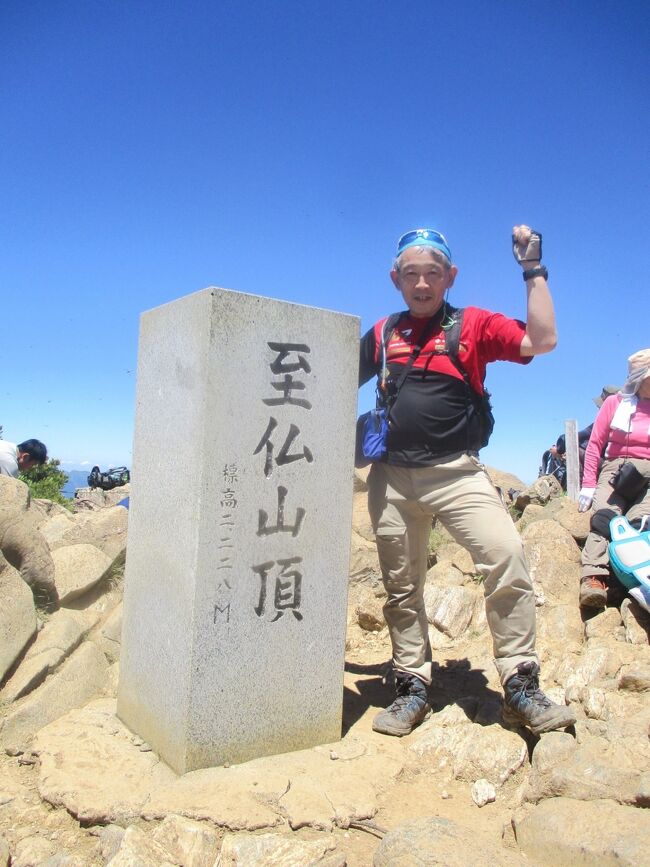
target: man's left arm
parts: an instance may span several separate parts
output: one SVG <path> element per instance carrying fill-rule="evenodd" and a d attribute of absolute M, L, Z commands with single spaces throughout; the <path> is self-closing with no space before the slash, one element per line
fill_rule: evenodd
<path fill-rule="evenodd" d="M 524 273 L 527 292 L 527 306 L 526 331 L 521 343 L 520 350 L 521 357 L 528 357 L 547 353 L 553 350 L 557 343 L 557 334 L 554 307 L 546 277 L 546 269 L 541 266 L 541 237 L 525 224 L 513 227 L 513 252 Z"/>

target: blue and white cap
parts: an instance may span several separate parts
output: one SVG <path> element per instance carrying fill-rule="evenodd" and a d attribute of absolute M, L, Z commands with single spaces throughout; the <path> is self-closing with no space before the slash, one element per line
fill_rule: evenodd
<path fill-rule="evenodd" d="M 420 229 L 411 230 L 400 237 L 397 248 L 397 257 L 407 249 L 414 246 L 420 246 L 431 247 L 442 252 L 451 263 L 452 259 L 450 249 L 444 236 L 439 232 L 435 230 L 427 228 L 418 228 Z"/>

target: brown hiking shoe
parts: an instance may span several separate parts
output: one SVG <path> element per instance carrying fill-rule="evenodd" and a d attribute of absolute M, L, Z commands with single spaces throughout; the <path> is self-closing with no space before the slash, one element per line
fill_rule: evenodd
<path fill-rule="evenodd" d="M 581 607 L 600 608 L 605 608 L 607 601 L 607 593 L 608 585 L 602 576 L 589 576 L 581 579 L 579 597 L 579 603 Z"/>

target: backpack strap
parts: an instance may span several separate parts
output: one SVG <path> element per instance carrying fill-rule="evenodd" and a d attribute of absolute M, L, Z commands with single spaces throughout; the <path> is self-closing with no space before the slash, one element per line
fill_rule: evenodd
<path fill-rule="evenodd" d="M 382 392 L 385 392 L 388 371 L 387 366 L 387 347 L 397 326 L 402 318 L 406 315 L 407 311 L 401 311 L 389 315 L 384 322 L 381 332 L 381 368 L 379 376 L 379 386 Z"/>
<path fill-rule="evenodd" d="M 446 351 L 451 361 L 461 375 L 466 385 L 471 388 L 467 371 L 460 361 L 458 356 L 462 326 L 463 322 L 464 308 L 454 308 L 451 317 L 452 323 L 450 327 L 444 330 Z"/>
<path fill-rule="evenodd" d="M 386 360 L 387 346 L 398 323 L 405 313 L 392 314 L 386 319 L 382 328 L 382 369 L 378 381 L 377 394 L 379 403 L 388 407 L 389 413 L 408 374 L 436 326 L 437 313 L 425 325 L 417 344 L 413 346 L 407 362 L 396 381 L 394 390 L 389 398 L 386 392 L 386 383 L 388 372 Z"/>
<path fill-rule="evenodd" d="M 458 356 L 463 319 L 464 308 L 454 308 L 450 314 L 451 322 L 450 327 L 444 329 L 445 337 L 445 346 L 449 359 L 460 374 L 464 382 L 466 393 L 467 443 L 468 452 L 470 450 L 469 435 L 469 407 L 471 403 L 478 412 L 481 421 L 482 431 L 481 435 L 482 446 L 486 446 L 494 426 L 494 418 L 491 407 L 490 394 L 484 387 L 481 395 L 472 387 L 468 373 Z"/>

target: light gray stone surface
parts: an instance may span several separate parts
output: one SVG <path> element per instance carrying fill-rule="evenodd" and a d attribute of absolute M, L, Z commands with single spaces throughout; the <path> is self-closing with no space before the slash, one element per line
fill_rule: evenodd
<path fill-rule="evenodd" d="M 360 598 L 359 603 L 356 608 L 356 614 L 357 620 L 361 628 L 370 632 L 377 632 L 383 629 L 386 625 L 385 619 L 383 613 L 383 604 L 386 597 L 378 598 L 369 587 L 364 587 L 360 594 Z"/>
<path fill-rule="evenodd" d="M 547 519 L 533 522 L 526 527 L 522 534 L 525 552 L 531 576 L 536 585 L 542 590 L 544 595 L 554 602 L 563 602 L 571 596 L 575 596 L 579 581 L 580 550 L 570 533 L 553 520 Z"/>
<path fill-rule="evenodd" d="M 22 749 L 33 735 L 49 723 L 73 708 L 83 704 L 102 689 L 107 677 L 108 665 L 103 654 L 92 642 L 87 641 L 66 661 L 56 673 L 49 678 L 35 691 L 11 707 L 0 733 L 0 742 L 5 749 Z"/>
<path fill-rule="evenodd" d="M 470 830 L 448 819 L 430 816 L 409 821 L 388 833 L 382 840 L 374 854 L 373 861 L 374 867 L 444 867 L 483 867 L 487 864 L 504 864 L 503 850 L 488 845 Z"/>
<path fill-rule="evenodd" d="M 99 829 L 98 834 L 102 856 L 105 862 L 109 861 L 118 851 L 121 845 L 125 832 L 125 828 L 115 825 L 110 824 Z"/>
<path fill-rule="evenodd" d="M 353 317 L 220 289 L 207 289 L 144 314 L 141 321 L 132 492 L 128 540 L 118 715 L 179 772 L 302 748 L 340 738 L 358 357 L 358 320 Z"/>
<path fill-rule="evenodd" d="M 130 823 L 140 817 L 151 823 L 175 815 L 233 830 L 256 830 L 288 825 L 295 830 L 306 827 L 330 831 L 335 827 L 347 827 L 353 822 L 371 818 L 377 813 L 379 798 L 404 769 L 402 749 L 397 739 L 384 739 L 374 744 L 348 734 L 342 741 L 292 753 L 259 758 L 245 764 L 197 770 L 178 777 L 151 751 L 143 751 L 144 743 L 114 716 L 114 701 L 99 699 L 65 715 L 38 732 L 32 749 L 39 759 L 39 791 L 42 798 L 54 807 L 63 807 L 84 824 Z M 6 797 L 13 797 L 14 785 Z"/>
<path fill-rule="evenodd" d="M 565 655 L 570 652 L 579 653 L 582 649 L 584 627 L 581 619 L 579 606 L 573 600 L 571 604 L 546 604 L 537 610 L 537 651 L 543 663 L 542 670 L 546 672 L 546 662 L 552 664 L 557 663 L 557 645 L 562 646 Z"/>
<path fill-rule="evenodd" d="M 623 602 L 620 609 L 622 618 L 625 628 L 626 641 L 631 644 L 646 645 L 650 642 L 650 615 L 634 600 L 628 597 Z"/>
<path fill-rule="evenodd" d="M 12 512 L 23 512 L 28 510 L 30 503 L 30 493 L 27 485 L 21 481 L 5 475 L 0 475 L 0 509 L 8 509 Z"/>
<path fill-rule="evenodd" d="M 353 583 L 361 582 L 369 577 L 380 576 L 380 571 L 376 547 L 375 543 L 367 540 L 358 533 L 353 528 L 351 536 L 351 543 L 349 569 L 350 582 Z"/>
<path fill-rule="evenodd" d="M 121 601 L 111 612 L 102 626 L 97 637 L 97 643 L 111 663 L 119 660 L 121 637 L 123 605 Z"/>
<path fill-rule="evenodd" d="M 475 610 L 477 594 L 473 589 L 461 586 L 439 586 L 427 584 L 424 593 L 424 603 L 428 621 L 453 640 L 464 634 L 470 623 Z"/>
<path fill-rule="evenodd" d="M 161 845 L 171 854 L 175 862 L 186 867 L 213 867 L 219 851 L 219 834 L 206 822 L 198 822 L 181 816 L 175 815 L 166 817 L 160 825 L 156 827 L 152 834 L 153 839 Z"/>
<path fill-rule="evenodd" d="M 650 691 L 650 664 L 641 662 L 636 664 L 622 666 L 618 680 L 618 689 L 642 692 Z"/>
<path fill-rule="evenodd" d="M 34 749 L 40 759 L 39 772 L 40 776 L 39 789 L 41 797 L 54 807 L 63 807 L 81 822 L 104 824 L 114 822 L 124 825 L 136 819 L 153 791 L 174 781 L 176 775 L 151 752 L 143 752 L 136 745 L 142 742 L 116 718 L 114 700 L 98 699 L 79 709 L 73 710 L 42 729 L 35 738 Z"/>
<path fill-rule="evenodd" d="M 433 767 L 457 779 L 473 782 L 482 777 L 496 785 L 502 784 L 524 764 L 527 758 L 526 744 L 516 733 L 509 731 L 498 725 L 481 725 L 470 722 L 459 707 L 436 714 L 422 725 L 409 748 L 415 759 L 415 764 L 425 760 L 429 767 Z"/>
<path fill-rule="evenodd" d="M 113 560 L 124 551 L 126 544 L 128 510 L 122 506 L 113 506 L 91 511 L 84 511 L 74 514 L 68 511 L 64 514 L 58 514 L 41 526 L 41 531 L 51 550 L 77 544 L 91 544 L 100 549 Z"/>
<path fill-rule="evenodd" d="M 0 694 L 0 701 L 10 703 L 27 694 L 39 685 L 77 646 L 98 620 L 95 614 L 61 609 L 50 617 L 27 652 L 18 669 L 9 680 Z"/>
<path fill-rule="evenodd" d="M 522 819 L 514 818 L 517 842 L 522 852 L 535 863 L 553 865 L 584 865 L 588 867 L 639 867 L 650 862 L 650 811 L 603 801 L 586 803 L 561 796 L 544 801 L 529 815 Z"/>
<path fill-rule="evenodd" d="M 63 513 L 57 512 L 51 515 L 44 513 L 39 522 L 39 529 L 48 546 L 51 550 L 64 544 L 63 538 L 67 532 L 76 526 L 75 516 L 68 510 L 64 508 Z"/>
<path fill-rule="evenodd" d="M 615 800 L 623 804 L 638 804 L 641 791 L 641 770 L 647 766 L 647 758 L 643 753 L 643 746 L 637 753 L 628 751 L 624 742 L 606 743 L 597 738 L 591 738 L 570 752 L 566 749 L 566 741 L 560 745 L 556 733 L 550 733 L 542 738 L 543 743 L 551 734 L 559 749 L 555 756 L 548 755 L 546 760 L 538 763 L 533 759 L 533 767 L 525 797 L 529 801 L 536 803 L 543 800 L 560 796 L 583 801 L 594 801 L 602 799 Z"/>
<path fill-rule="evenodd" d="M 264 834 L 260 835 L 242 834 L 228 834 L 224 837 L 219 857 L 213 867 L 266 867 L 272 863 L 275 867 L 345 867 L 346 859 L 342 854 L 336 852 L 336 841 L 329 837 L 325 837 L 315 840 L 302 840 L 286 834 Z"/>
<path fill-rule="evenodd" d="M 118 505 L 121 501 L 130 496 L 131 490 L 130 483 L 107 491 L 97 488 L 84 487 L 76 489 L 73 504 L 73 512 L 84 512 L 113 507 Z"/>
<path fill-rule="evenodd" d="M 41 864 L 49 858 L 53 856 L 56 850 L 55 845 L 50 841 L 38 836 L 27 836 L 19 841 L 12 855 L 12 863 L 13 867 L 32 867 L 37 864 Z"/>
<path fill-rule="evenodd" d="M 130 826 L 126 830 L 119 849 L 115 856 L 108 862 L 107 867 L 178 867 L 179 863 L 163 846 L 136 826 Z"/>
<path fill-rule="evenodd" d="M 471 786 L 471 795 L 474 802 L 478 807 L 482 807 L 496 800 L 496 791 L 494 785 L 485 779 L 479 779 Z"/>
<path fill-rule="evenodd" d="M 2 680 L 25 647 L 36 632 L 37 622 L 32 592 L 16 570 L 0 555 L 0 630 L 0 681 Z"/>
<path fill-rule="evenodd" d="M 91 544 L 76 544 L 54 550 L 52 554 L 55 570 L 54 578 L 60 601 L 63 605 L 81 595 L 98 583 L 112 564 L 111 558 L 98 548 Z"/>

